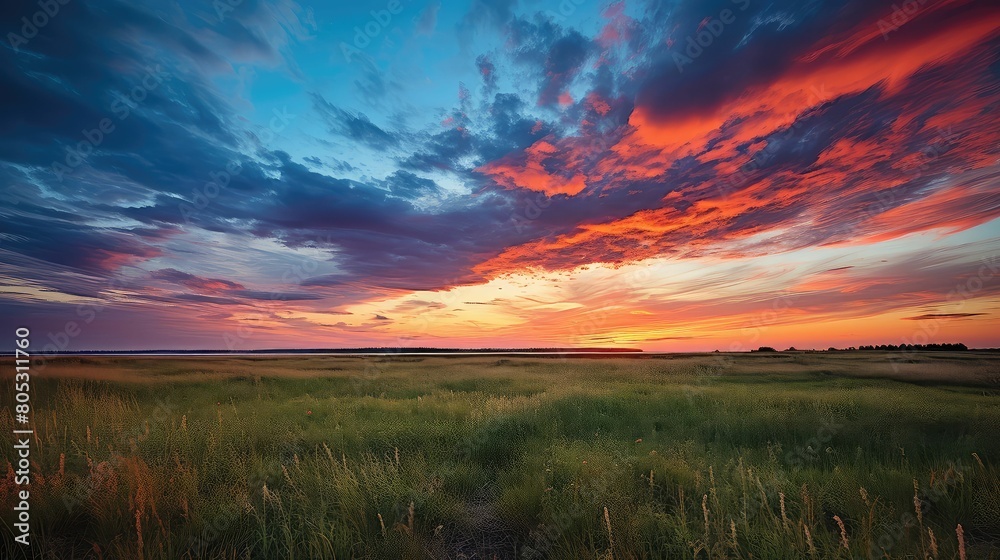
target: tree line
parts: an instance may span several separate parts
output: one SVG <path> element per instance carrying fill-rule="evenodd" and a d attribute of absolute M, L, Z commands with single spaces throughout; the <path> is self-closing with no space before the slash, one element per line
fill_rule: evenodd
<path fill-rule="evenodd" d="M 963 343 L 932 343 L 928 344 L 903 344 L 897 345 L 891 344 L 852 346 L 843 349 L 832 347 L 828 348 L 827 352 L 848 351 L 884 351 L 888 352 L 899 351 L 965 351 L 969 348 Z M 779 352 L 775 348 L 767 346 L 763 346 L 751 352 Z M 787 352 L 798 351 L 795 347 L 791 347 L 783 351 Z"/>

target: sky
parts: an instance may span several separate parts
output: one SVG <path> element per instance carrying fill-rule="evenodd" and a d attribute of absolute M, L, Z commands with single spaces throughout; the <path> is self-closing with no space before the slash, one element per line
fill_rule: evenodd
<path fill-rule="evenodd" d="M 938 342 L 1000 347 L 1000 5 L 987 0 L 823 1 L 796 0 L 626 1 L 554 0 L 156 1 L 3 2 L 0 59 L 0 326 L 13 339 L 16 327 L 30 327 L 33 347 L 49 350 L 230 349 L 402 346 L 463 347 L 625 347 L 656 351 L 746 350 L 760 346 L 815 348 Z"/>

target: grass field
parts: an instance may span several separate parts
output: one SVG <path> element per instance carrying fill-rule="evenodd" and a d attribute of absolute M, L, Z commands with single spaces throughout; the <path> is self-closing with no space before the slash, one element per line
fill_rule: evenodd
<path fill-rule="evenodd" d="M 429 357 L 362 358 L 339 356 L 180 358 L 55 358 L 33 376 L 34 433 L 31 495 L 34 558 L 575 558 L 960 558 L 1000 558 L 1000 354 L 927 352 L 893 365 L 880 352 L 669 356 L 646 358 Z M 0 486 L 4 525 L 4 558 L 23 558 L 23 548 L 13 543 L 14 471 L 10 466 Z M 4 363 L 2 398 L 12 402 L 12 367 Z M 0 418 L 0 430 L 9 435 L 15 423 L 8 407 Z M 3 459 L 15 458 L 12 439 L 0 439 Z"/>

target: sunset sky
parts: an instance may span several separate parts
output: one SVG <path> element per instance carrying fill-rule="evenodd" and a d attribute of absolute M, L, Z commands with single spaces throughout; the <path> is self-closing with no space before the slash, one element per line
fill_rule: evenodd
<path fill-rule="evenodd" d="M 947 342 L 1000 347 L 1000 5 L 992 1 L 927 0 L 891 1 L 726 0 L 678 2 L 553 0 L 391 0 L 331 2 L 229 0 L 109 2 L 70 1 L 51 16 L 35 2 L 4 2 L 0 102 L 4 132 L 0 145 L 0 323 L 11 341 L 15 327 L 28 326 L 36 349 L 225 349 L 397 346 L 473 347 L 612 346 L 668 351 Z"/>

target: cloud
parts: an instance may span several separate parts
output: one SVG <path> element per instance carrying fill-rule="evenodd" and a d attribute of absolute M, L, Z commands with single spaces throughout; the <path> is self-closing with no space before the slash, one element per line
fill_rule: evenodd
<path fill-rule="evenodd" d="M 349 112 L 330 103 L 318 94 L 313 94 L 314 107 L 327 124 L 330 132 L 379 150 L 399 145 L 399 139 L 375 125 L 363 114 Z"/>
<path fill-rule="evenodd" d="M 538 106 L 552 106 L 559 103 L 559 98 L 566 93 L 569 86 L 578 75 L 586 61 L 594 51 L 592 41 L 574 29 L 565 29 L 547 18 L 538 17 L 533 20 L 519 18 L 512 21 L 509 39 L 515 61 L 529 69 L 540 81 L 537 102 Z"/>
<path fill-rule="evenodd" d="M 396 313 L 416 315 L 428 311 L 447 308 L 447 305 L 439 302 L 419 300 L 413 299 L 415 300 L 408 300 L 399 305 L 398 305 L 392 310 Z"/>
<path fill-rule="evenodd" d="M 484 91 L 487 96 L 493 95 L 498 90 L 498 84 L 496 72 L 496 67 L 486 55 L 479 55 L 476 60 L 476 66 L 482 78 L 484 87 Z"/>
<path fill-rule="evenodd" d="M 395 172 L 385 180 L 385 184 L 392 194 L 398 196 L 405 198 L 413 198 L 429 194 L 437 193 L 440 190 L 437 184 L 432 180 L 419 177 L 411 172 L 400 170 Z"/>
<path fill-rule="evenodd" d="M 537 3 L 475 1 L 464 13 L 431 1 L 413 23 L 421 36 L 382 42 L 331 77 L 361 96 L 316 93 L 314 48 L 299 43 L 328 38 L 307 9 L 293 2 L 245 3 L 220 19 L 211 5 L 72 3 L 22 50 L 0 49 L 5 101 L 0 111 L 9 132 L 0 141 L 0 183 L 6 185 L 0 215 L 1 274 L 25 285 L 4 301 L 63 302 L 94 298 L 141 300 L 151 317 L 174 320 L 167 304 L 182 303 L 210 315 L 282 302 L 289 314 L 268 314 L 272 330 L 293 323 L 357 335 L 364 327 L 314 317 L 358 302 L 485 283 L 500 277 L 569 271 L 603 262 L 619 268 L 654 259 L 754 259 L 804 250 L 870 249 L 920 236 L 982 235 L 980 227 L 1000 217 L 998 131 L 989 125 L 997 97 L 1000 14 L 985 3 L 929 3 L 886 38 L 878 25 L 892 7 L 857 1 L 836 4 L 785 0 L 765 4 L 718 1 L 608 5 L 604 11 L 557 18 Z M 911 260 L 873 275 L 859 268 L 824 269 L 788 286 L 825 314 L 923 303 L 919 283 L 947 291 L 960 267 L 946 266 L 941 279 L 905 280 L 928 263 Z M 297 119 L 278 136 L 267 129 L 275 74 Z M 707 321 L 728 306 L 747 313 L 768 293 L 687 309 Z M 259 263 L 261 252 L 312 263 L 287 279 Z M 622 314 L 657 321 L 681 320 L 676 308 L 638 305 Z M 355 313 L 364 318 L 384 309 L 399 325 L 406 314 L 445 311 L 412 303 Z M 426 41 L 465 48 L 455 62 L 433 57 Z M 457 36 L 437 33 L 443 21 L 458 23 Z M 495 304 L 488 294 L 473 293 L 468 304 Z M 129 278 L 122 295 L 108 286 L 117 278 Z M 7 22 L 21 18 L 17 7 L 3 7 Z M 707 37 L 712 41 L 696 50 L 687 38 Z M 732 10 L 732 23 L 719 24 L 724 9 Z M 105 118 L 115 130 L 95 135 Z M 230 269 L 203 266 L 232 260 Z"/>
<path fill-rule="evenodd" d="M 903 319 L 910 320 L 922 321 L 924 320 L 947 319 L 961 319 L 985 315 L 985 313 L 950 313 L 946 314 L 927 314 L 911 317 L 907 317 Z"/>
<path fill-rule="evenodd" d="M 181 285 L 198 291 L 215 292 L 231 290 L 245 290 L 244 286 L 238 283 L 222 279 L 215 279 L 203 278 L 171 268 L 158 270 L 151 273 L 151 278 L 158 280 L 163 280 L 175 284 Z"/>
<path fill-rule="evenodd" d="M 871 32 L 881 14 L 873 8 L 855 10 L 841 18 L 845 37 L 865 37 L 841 58 L 826 55 L 832 47 L 817 43 L 817 23 L 842 12 L 840 7 L 754 6 L 725 29 L 700 56 L 680 72 L 669 53 L 681 47 L 654 35 L 657 46 L 641 52 L 651 62 L 643 78 L 634 83 L 636 103 L 621 134 L 595 153 L 586 135 L 547 137 L 479 168 L 505 188 L 590 199 L 598 190 L 602 201 L 659 194 L 659 205 L 646 198 L 644 206 L 604 222 L 581 221 L 575 231 L 510 248 L 475 269 L 486 276 L 527 267 L 566 269 L 591 261 L 622 263 L 666 254 L 695 255 L 724 251 L 735 256 L 839 242 L 871 243 L 939 227 L 958 232 L 996 218 L 1000 210 L 985 184 L 992 180 L 996 135 L 986 132 L 977 121 L 987 105 L 971 91 L 988 91 L 993 80 L 986 40 L 996 36 L 995 14 L 957 11 L 929 28 L 930 13 L 921 14 L 907 34 L 889 43 Z M 669 34 L 696 33 L 714 8 L 684 4 L 673 18 L 680 22 Z M 928 48 L 915 30 L 935 33 L 934 45 Z M 760 237 L 772 230 L 786 235 Z M 545 24 L 525 26 L 534 32 Z"/>
<path fill-rule="evenodd" d="M 417 19 L 416 29 L 416 33 L 423 35 L 432 35 L 436 28 L 438 16 L 441 6 L 441 0 L 431 0 L 420 13 Z"/>

